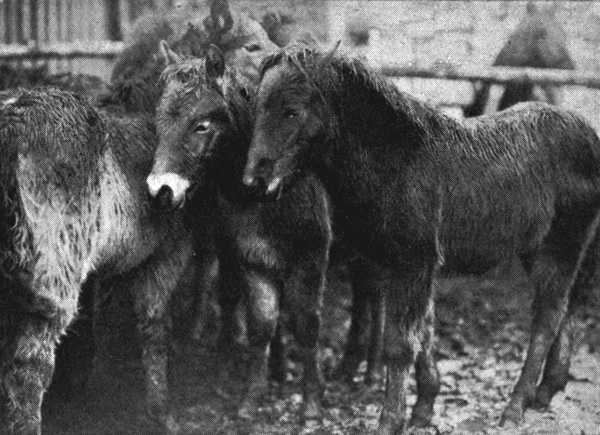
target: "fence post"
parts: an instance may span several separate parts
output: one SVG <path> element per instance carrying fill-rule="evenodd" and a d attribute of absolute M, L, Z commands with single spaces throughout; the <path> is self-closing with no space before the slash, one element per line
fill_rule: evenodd
<path fill-rule="evenodd" d="M 30 22 L 30 38 L 34 43 L 36 47 L 39 42 L 38 14 L 38 0 L 30 0 L 30 18 L 29 16 Z"/>
<path fill-rule="evenodd" d="M 123 39 L 123 34 L 121 26 L 121 9 L 120 0 L 104 0 L 105 13 L 106 21 L 106 33 L 109 40 L 118 41 Z"/>

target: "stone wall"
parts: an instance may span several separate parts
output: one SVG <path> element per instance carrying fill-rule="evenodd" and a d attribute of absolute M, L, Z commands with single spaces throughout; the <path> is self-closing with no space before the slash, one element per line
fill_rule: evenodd
<path fill-rule="evenodd" d="M 485 1 L 471 2 L 449 1 L 333 1 L 325 3 L 329 20 L 329 41 L 340 39 L 347 48 L 358 52 L 367 50 L 371 56 L 382 61 L 390 60 L 429 65 L 436 62 L 462 64 L 490 65 L 525 12 L 526 2 L 506 1 Z M 600 72 L 600 2 L 541 2 L 536 5 L 540 8 L 555 7 L 556 20 L 562 24 L 567 35 L 568 48 L 579 70 Z M 472 89 L 469 83 L 436 80 L 400 79 L 396 81 L 401 88 L 438 104 L 470 102 Z M 563 87 L 561 105 L 582 112 L 600 131 L 600 92 L 578 87 Z M 369 41 L 369 45 L 361 48 L 352 46 L 356 39 L 353 35 L 374 28 L 380 36 L 377 41 Z M 502 86 L 493 86 L 492 99 L 498 99 Z"/>

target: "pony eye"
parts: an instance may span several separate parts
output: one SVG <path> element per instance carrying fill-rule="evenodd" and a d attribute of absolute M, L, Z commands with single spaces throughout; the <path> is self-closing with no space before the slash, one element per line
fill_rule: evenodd
<path fill-rule="evenodd" d="M 244 49 L 249 52 L 255 52 L 261 50 L 261 46 L 260 45 L 256 43 L 251 43 L 253 44 L 248 44 L 244 46 Z"/>
<path fill-rule="evenodd" d="M 298 114 L 295 110 L 291 109 L 286 109 L 284 112 L 284 117 L 289 119 L 293 119 L 297 117 L 298 115 Z"/>
<path fill-rule="evenodd" d="M 195 126 L 194 131 L 196 133 L 206 133 L 209 129 L 211 123 L 207 120 L 200 122 Z"/>

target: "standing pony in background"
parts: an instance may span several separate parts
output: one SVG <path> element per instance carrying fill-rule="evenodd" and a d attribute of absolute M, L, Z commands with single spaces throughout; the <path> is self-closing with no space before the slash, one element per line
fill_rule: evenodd
<path fill-rule="evenodd" d="M 237 71 L 226 70 L 224 57 L 216 47 L 209 49 L 207 59 L 182 59 L 163 42 L 162 49 L 169 65 L 164 72 L 165 89 L 158 108 L 156 121 L 159 142 L 152 171 L 147 181 L 150 194 L 155 197 L 168 196 L 171 208 L 181 205 L 187 195 L 193 195 L 186 207 L 192 220 L 207 213 L 206 209 L 197 207 L 194 200 L 214 186 L 216 196 L 216 219 L 219 224 L 215 235 L 220 265 L 219 276 L 219 296 L 223 311 L 221 345 L 228 356 L 232 355 L 234 311 L 241 298 L 247 302 L 245 309 L 250 358 L 247 391 L 237 413 L 242 417 L 253 417 L 259 396 L 266 383 L 268 349 L 278 327 L 280 309 L 289 312 L 293 334 L 298 341 L 304 365 L 303 387 L 306 418 L 315 418 L 320 413 L 323 388 L 318 361 L 318 342 L 320 327 L 320 314 L 332 236 L 327 195 L 319 182 L 309 175 L 299 180 L 276 202 L 258 202 L 241 182 L 252 126 L 248 90 L 239 84 Z M 284 380 L 280 361 L 278 379 Z"/>
<path fill-rule="evenodd" d="M 312 50 L 303 45 L 286 48 L 265 60 L 256 99 L 255 125 L 243 181 L 249 186 L 269 186 L 264 193 L 283 195 L 294 177 L 313 170 L 329 192 L 335 209 L 334 224 L 343 227 L 357 249 L 387 269 L 389 279 L 384 351 L 388 369 L 386 392 L 379 427 L 384 433 L 402 431 L 405 426 L 407 378 L 411 364 L 416 361 L 418 398 L 412 412 L 411 425 L 429 424 L 439 383 L 432 355 L 433 280 L 442 258 L 448 270 L 460 273 L 484 272 L 505 259 L 518 255 L 536 288 L 531 339 L 524 367 L 500 422 L 518 425 L 528 406 L 547 406 L 552 396 L 566 385 L 573 334 L 569 319 L 598 271 L 600 204 L 600 140 L 592 128 L 577 115 L 542 104 L 525 105 L 463 124 L 407 95 L 366 68 L 360 61 Z"/>
<path fill-rule="evenodd" d="M 540 68 L 551 68 L 571 70 L 575 68 L 574 64 L 567 50 L 567 40 L 565 31 L 555 17 L 556 6 L 541 10 L 533 3 L 529 2 L 526 7 L 526 15 L 511 35 L 494 61 L 493 66 L 529 67 Z M 500 111 L 520 102 L 531 101 L 541 101 L 553 104 L 557 104 L 556 88 L 549 85 L 537 86 L 533 83 L 528 81 L 514 81 L 506 84 L 497 108 Z M 464 117 L 472 117 L 482 115 L 485 111 L 489 99 L 491 84 L 479 82 L 474 85 L 474 97 L 472 102 L 464 108 Z"/>
<path fill-rule="evenodd" d="M 170 314 L 174 294 L 195 292 L 195 262 L 192 258 L 193 238 L 180 213 L 162 215 L 152 210 L 143 179 L 150 169 L 156 144 L 152 128 L 144 118 L 118 117 L 100 113 L 80 97 L 61 91 L 49 89 L 32 91 L 20 90 L 3 103 L 0 109 L 0 140 L 6 157 L 0 165 L 2 202 L 0 232 L 3 242 L 0 265 L 3 285 L 0 294 L 0 433 L 33 434 L 41 432 L 41 405 L 44 394 L 52 378 L 56 346 L 76 315 L 82 286 L 92 275 L 101 281 L 117 278 L 132 292 L 141 337 L 148 410 L 164 424 L 168 425 L 167 374 Z"/>
<path fill-rule="evenodd" d="M 200 8 L 190 5 L 178 7 L 168 11 L 153 12 L 137 21 L 127 46 L 117 60 L 111 76 L 112 95 L 110 100 L 132 111 L 139 111 L 153 114 L 162 93 L 159 83 L 160 75 L 164 67 L 161 56 L 156 52 L 161 40 L 167 40 L 175 51 L 186 55 L 200 57 L 206 55 L 206 48 L 211 43 L 221 48 L 225 55 L 227 63 L 241 67 L 243 82 L 257 82 L 258 68 L 263 57 L 268 53 L 277 49 L 260 23 L 241 12 L 232 12 L 227 0 L 211 0 L 204 2 L 205 6 Z"/>

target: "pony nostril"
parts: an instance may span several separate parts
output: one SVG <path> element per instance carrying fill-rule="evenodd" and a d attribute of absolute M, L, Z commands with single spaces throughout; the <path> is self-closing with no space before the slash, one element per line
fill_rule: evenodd
<path fill-rule="evenodd" d="M 257 179 L 254 177 L 250 175 L 245 175 L 243 178 L 243 183 L 248 187 L 252 187 L 256 186 L 257 182 Z"/>
<path fill-rule="evenodd" d="M 168 185 L 164 185 L 160 187 L 158 192 L 152 199 L 153 203 L 160 209 L 167 209 L 173 207 L 173 202 L 174 196 L 173 191 Z"/>

